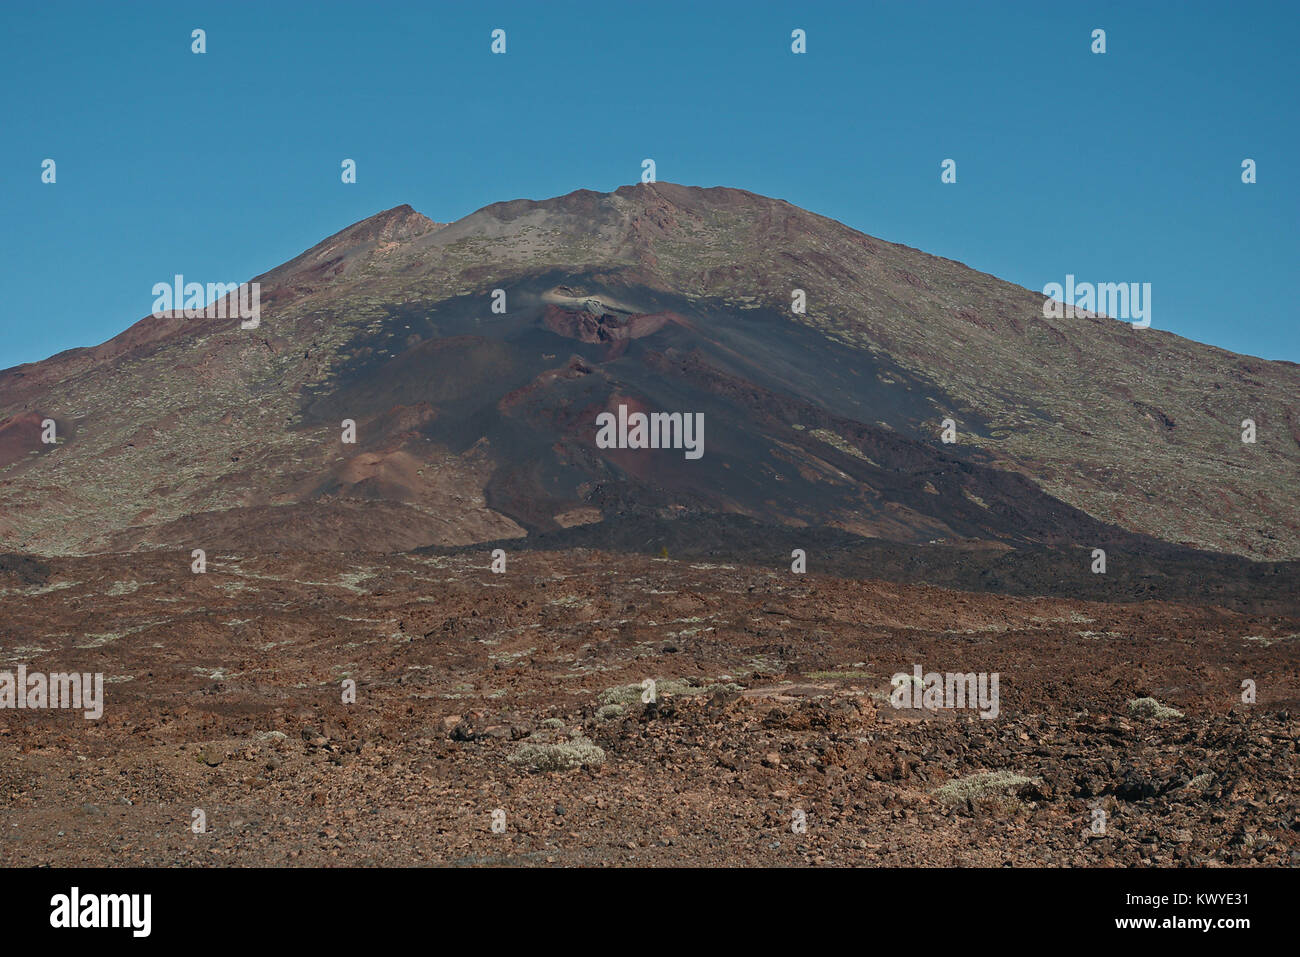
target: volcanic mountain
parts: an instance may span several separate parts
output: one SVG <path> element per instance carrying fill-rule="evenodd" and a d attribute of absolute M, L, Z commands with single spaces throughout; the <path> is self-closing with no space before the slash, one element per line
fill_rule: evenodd
<path fill-rule="evenodd" d="M 1174 555 L 1193 548 L 1269 560 L 1299 559 L 1300 365 L 1250 358 L 1104 317 L 1043 319 L 1043 296 L 954 262 L 870 237 L 824 217 L 743 190 L 656 184 L 494 204 L 444 226 L 404 206 L 375 214 L 261 276 L 261 324 L 249 330 L 233 319 L 144 318 L 108 342 L 0 372 L 0 549 L 48 555 L 155 548 L 399 550 L 514 540 L 597 541 L 600 530 L 676 521 L 679 529 L 770 528 L 797 542 L 800 529 L 914 545 L 1141 548 Z M 704 414 L 704 456 L 693 461 L 677 450 L 598 448 L 596 416 L 619 409 Z M 56 421 L 58 442 L 40 441 L 45 419 Z M 1257 423 L 1257 442 L 1242 443 L 1244 418 Z M 954 422 L 956 442 L 941 441 L 945 418 Z M 806 312 L 792 310 L 796 289 L 804 292 Z M 344 420 L 355 423 L 355 442 L 345 442 Z"/>

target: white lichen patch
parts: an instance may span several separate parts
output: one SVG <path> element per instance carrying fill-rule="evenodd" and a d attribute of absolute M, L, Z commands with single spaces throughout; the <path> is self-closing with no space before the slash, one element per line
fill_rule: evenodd
<path fill-rule="evenodd" d="M 223 667 L 206 668 L 201 666 L 197 666 L 190 669 L 193 674 L 213 680 L 223 680 L 233 675 Z"/>
<path fill-rule="evenodd" d="M 79 649 L 85 649 L 99 647 L 115 641 L 123 637 L 122 633 L 108 633 L 86 634 L 87 641 L 75 646 Z"/>

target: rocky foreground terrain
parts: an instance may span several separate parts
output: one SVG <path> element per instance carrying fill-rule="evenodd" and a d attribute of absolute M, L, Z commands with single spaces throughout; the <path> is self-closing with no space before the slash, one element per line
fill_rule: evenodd
<path fill-rule="evenodd" d="M 186 552 L 0 560 L 0 669 L 104 671 L 105 716 L 95 722 L 65 711 L 6 711 L 0 730 L 0 865 L 545 865 L 1294 865 L 1300 858 L 1298 616 L 1167 601 L 1109 603 L 999 595 L 791 572 L 774 562 L 728 563 L 576 550 L 508 553 L 506 572 L 494 575 L 487 551 L 407 555 L 296 553 L 210 555 L 206 574 L 192 574 Z M 923 670 L 1000 673 L 1000 714 L 896 709 L 889 704 L 891 674 Z M 1257 682 L 1256 703 L 1241 702 L 1244 679 Z M 342 703 L 345 679 L 356 681 L 356 703 Z M 642 703 L 644 679 L 656 680 L 655 702 Z M 193 833 L 194 809 L 204 811 L 206 832 Z"/>

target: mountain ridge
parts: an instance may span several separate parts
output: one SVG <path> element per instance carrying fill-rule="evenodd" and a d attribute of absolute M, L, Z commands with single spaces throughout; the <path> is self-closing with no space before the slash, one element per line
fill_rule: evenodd
<path fill-rule="evenodd" d="M 1164 332 L 1101 318 L 1043 319 L 1042 296 L 956 262 L 862 234 L 835 220 L 744 190 L 656 183 L 491 204 L 444 225 L 403 204 L 354 223 L 263 274 L 260 328 L 242 331 L 237 321 L 146 317 L 106 342 L 0 372 L 0 535 L 7 547 L 45 553 L 181 545 L 192 527 L 222 525 L 238 542 L 241 508 L 254 529 L 280 507 L 328 516 L 320 530 L 306 521 L 300 546 L 329 547 L 330 527 L 356 547 L 396 548 L 464 544 L 559 527 L 634 500 L 718 509 L 788 524 L 823 524 L 906 541 L 966 537 L 1017 540 L 1016 526 L 1039 527 L 1058 501 L 1100 523 L 1169 542 L 1269 559 L 1300 558 L 1300 512 L 1286 497 L 1300 461 L 1299 365 L 1236 355 Z M 587 419 L 619 396 L 654 406 L 675 401 L 710 405 L 718 458 L 694 473 L 596 453 Z M 914 479 L 908 469 L 943 471 L 945 461 L 968 470 L 941 504 L 928 500 L 944 483 Z M 1019 475 L 1035 490 L 989 505 L 997 472 Z M 55 418 L 64 444 L 40 447 L 31 416 Z M 107 517 L 87 536 L 67 531 L 87 508 Z M 336 440 L 349 408 L 363 438 L 354 449 Z M 1254 413 L 1260 443 L 1242 448 L 1238 422 Z M 940 421 L 951 416 L 959 426 L 956 446 L 939 445 Z M 493 289 L 504 289 L 511 304 L 503 317 L 489 310 Z M 807 314 L 790 312 L 792 290 L 805 289 Z M 1260 508 L 1281 521 L 1259 522 Z"/>

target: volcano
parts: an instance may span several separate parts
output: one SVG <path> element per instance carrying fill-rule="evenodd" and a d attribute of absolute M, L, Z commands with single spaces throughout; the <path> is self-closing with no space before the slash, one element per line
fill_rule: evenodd
<path fill-rule="evenodd" d="M 0 541 L 6 551 L 53 555 L 179 547 L 398 551 L 496 542 L 607 541 L 681 520 L 724 524 L 893 543 L 1009 549 L 1106 548 L 1163 555 L 1206 552 L 1272 562 L 1300 558 L 1300 504 L 1293 493 L 1300 460 L 1300 365 L 1245 357 L 1098 315 L 1045 319 L 1042 295 L 746 190 L 655 184 L 490 205 L 452 224 L 437 224 L 405 205 L 360 221 L 260 277 L 261 324 L 151 314 L 108 342 L 0 372 Z M 673 450 L 598 446 L 596 421 L 620 410 L 696 414 L 707 424 L 707 445 L 696 459 Z M 1244 418 L 1258 423 L 1257 442 L 1240 440 Z M 42 443 L 41 423 L 53 419 L 60 439 Z"/>

